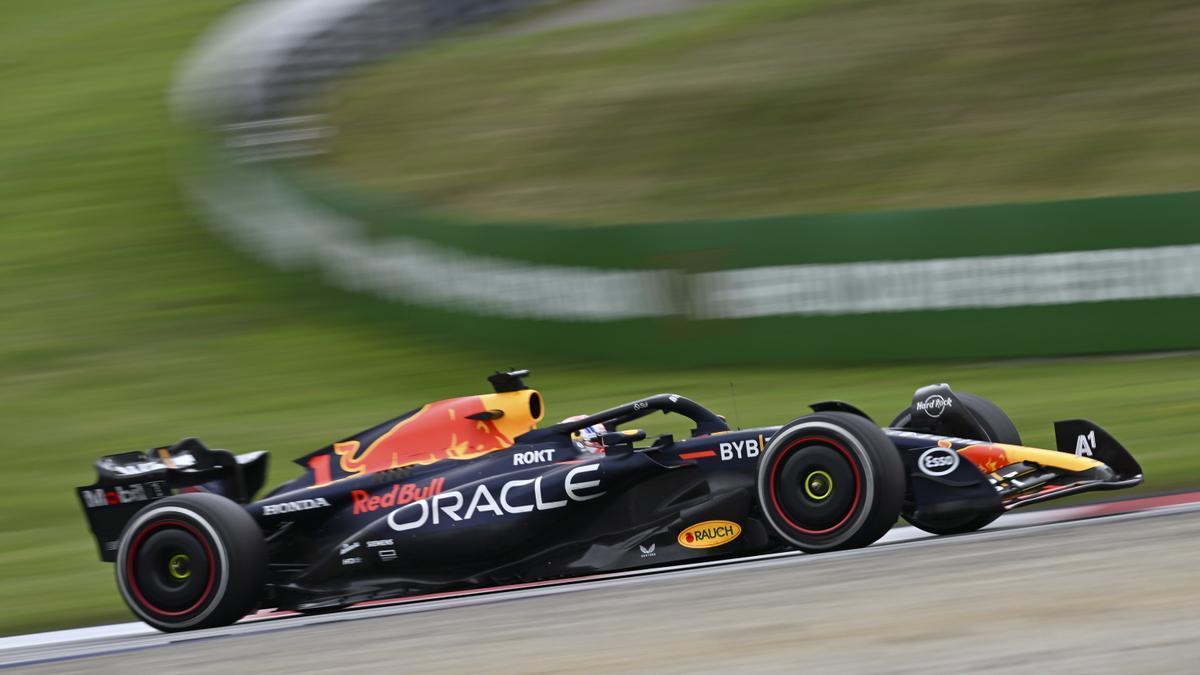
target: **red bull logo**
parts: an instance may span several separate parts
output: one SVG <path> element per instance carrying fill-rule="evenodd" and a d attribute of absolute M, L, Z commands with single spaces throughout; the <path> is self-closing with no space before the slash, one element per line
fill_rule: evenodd
<path fill-rule="evenodd" d="M 425 406 L 409 417 L 399 422 L 364 449 L 357 440 L 334 444 L 334 451 L 340 458 L 340 468 L 348 474 L 371 473 L 414 464 L 429 464 L 446 459 L 469 459 L 512 446 L 513 441 L 499 429 L 493 420 L 479 420 L 468 417 L 486 411 L 482 398 L 478 395 L 436 402 Z"/>
<path fill-rule="evenodd" d="M 427 499 L 442 492 L 445 479 L 440 477 L 433 479 L 428 485 L 420 486 L 410 483 L 393 485 L 391 490 L 381 495 L 372 495 L 365 490 L 351 490 L 351 495 L 353 506 L 353 515 L 358 515 L 392 507 L 403 506 L 421 499 Z"/>

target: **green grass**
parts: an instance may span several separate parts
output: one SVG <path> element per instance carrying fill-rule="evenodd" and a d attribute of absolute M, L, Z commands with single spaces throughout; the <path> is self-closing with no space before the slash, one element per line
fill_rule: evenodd
<path fill-rule="evenodd" d="M 643 370 L 553 361 L 534 355 L 448 348 L 399 331 L 393 323 L 360 321 L 339 306 L 338 295 L 313 293 L 310 281 L 275 274 L 233 254 L 198 226 L 181 201 L 173 178 L 174 150 L 184 140 L 170 128 L 163 93 L 183 45 L 234 0 L 73 2 L 53 0 L 40 3 L 6 3 L 0 11 L 0 63 L 6 97 L 0 107 L 0 340 L 0 427 L 4 432 L 0 527 L 0 634 L 131 619 L 115 592 L 111 566 L 100 563 L 72 488 L 93 481 L 91 462 L 102 453 L 145 448 L 193 434 L 234 451 L 273 450 L 272 484 L 296 473 L 289 459 L 427 400 L 486 389 L 483 376 L 497 366 L 529 365 L 555 419 L 633 398 L 648 391 L 678 391 L 708 403 L 744 425 L 772 423 L 799 415 L 808 401 L 832 396 L 858 402 L 883 419 L 902 406 L 916 385 L 940 380 L 994 398 L 1009 409 L 1033 443 L 1052 443 L 1049 424 L 1054 418 L 1087 414 L 1106 426 L 1144 461 L 1152 491 L 1198 483 L 1200 470 L 1195 444 L 1200 357 L 831 369 Z M 730 399 L 730 381 L 737 384 L 736 407 Z"/>
<path fill-rule="evenodd" d="M 336 93 L 333 121 L 340 129 L 333 156 L 318 161 L 348 181 L 385 193 L 412 195 L 429 206 L 494 217 L 584 223 L 898 208 L 1051 199 L 1200 188 L 1200 84 L 1194 76 L 1196 6 L 1175 0 L 1115 3 L 1108 0 L 741 0 L 683 15 L 567 30 L 528 37 L 454 42 L 377 67 Z"/>

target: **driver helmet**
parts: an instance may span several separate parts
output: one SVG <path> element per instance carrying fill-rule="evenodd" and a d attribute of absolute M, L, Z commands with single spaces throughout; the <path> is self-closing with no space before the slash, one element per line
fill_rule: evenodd
<path fill-rule="evenodd" d="M 603 454 L 603 446 L 600 437 L 608 431 L 603 424 L 598 423 L 573 432 L 571 438 L 574 445 L 581 453 Z M 574 422 L 586 418 L 586 415 L 576 415 L 564 419 L 562 423 Z"/>

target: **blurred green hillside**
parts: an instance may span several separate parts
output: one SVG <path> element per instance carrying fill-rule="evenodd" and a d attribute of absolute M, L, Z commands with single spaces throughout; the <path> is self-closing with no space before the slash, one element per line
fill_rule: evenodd
<path fill-rule="evenodd" d="M 490 216 L 588 223 L 940 206 L 1196 189 L 1200 186 L 1200 81 L 1195 77 L 1200 6 L 1181 0 L 739 0 L 680 15 L 579 28 L 528 37 L 458 41 L 377 67 L 335 94 L 336 154 L 316 164 L 378 192 L 414 195 L 428 205 Z"/>
<path fill-rule="evenodd" d="M 6 94 L 0 110 L 0 425 L 4 432 L 0 525 L 0 634 L 132 619 L 116 594 L 111 566 L 100 563 L 72 488 L 93 481 L 91 462 L 102 453 L 145 448 L 193 434 L 233 451 L 274 450 L 273 484 L 297 472 L 287 460 L 427 400 L 487 389 L 483 377 L 497 367 L 528 366 L 547 397 L 549 416 L 556 419 L 657 391 L 680 391 L 708 403 L 744 425 L 778 422 L 803 413 L 805 403 L 822 398 L 851 399 L 882 420 L 904 406 L 914 386 L 939 380 L 991 397 L 1009 409 L 1032 443 L 1052 444 L 1051 420 L 1084 414 L 1101 422 L 1143 459 L 1151 491 L 1175 488 L 1200 481 L 1200 459 L 1194 447 L 1200 360 L 1197 356 L 987 364 L 940 364 L 891 367 L 672 371 L 558 362 L 537 355 L 489 352 L 484 336 L 475 351 L 432 344 L 397 322 L 369 321 L 345 308 L 337 294 L 316 292 L 311 280 L 277 274 L 233 253 L 199 226 L 179 196 L 174 176 L 183 135 L 171 128 L 163 94 L 184 47 L 236 0 L 68 2 L 0 4 L 0 73 Z"/>

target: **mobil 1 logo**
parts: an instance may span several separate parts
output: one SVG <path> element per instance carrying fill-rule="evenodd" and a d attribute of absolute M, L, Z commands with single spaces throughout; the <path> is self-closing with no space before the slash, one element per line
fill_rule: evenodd
<path fill-rule="evenodd" d="M 169 495 L 170 491 L 165 481 L 151 481 L 143 483 L 133 483 L 113 486 L 109 488 L 91 488 L 80 490 L 79 493 L 87 509 L 91 509 L 160 499 Z"/>

